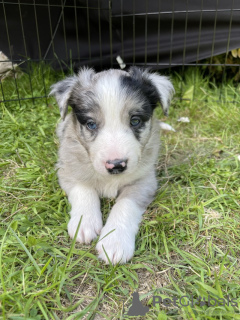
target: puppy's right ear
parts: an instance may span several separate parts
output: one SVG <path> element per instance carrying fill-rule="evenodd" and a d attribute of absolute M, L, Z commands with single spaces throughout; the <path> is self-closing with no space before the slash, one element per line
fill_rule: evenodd
<path fill-rule="evenodd" d="M 50 95 L 54 95 L 58 104 L 60 111 L 61 118 L 64 120 L 67 114 L 69 101 L 71 98 L 72 92 L 77 85 L 77 89 L 80 90 L 90 84 L 92 76 L 95 73 L 93 69 L 84 68 L 79 71 L 79 72 L 77 76 L 75 75 L 67 78 L 51 86 L 51 88 Z"/>
<path fill-rule="evenodd" d="M 77 77 L 75 76 L 71 76 L 73 77 L 69 77 L 51 86 L 51 88 L 50 95 L 54 95 L 58 104 L 60 111 L 61 118 L 64 120 L 66 116 L 68 108 L 68 104 L 72 91 L 74 87 L 77 82 Z"/>

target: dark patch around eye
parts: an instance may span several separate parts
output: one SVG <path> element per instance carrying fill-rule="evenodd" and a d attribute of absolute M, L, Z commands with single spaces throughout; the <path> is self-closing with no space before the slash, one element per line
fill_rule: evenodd
<path fill-rule="evenodd" d="M 89 111 L 83 108 L 80 109 L 76 107 L 72 106 L 73 112 L 76 117 L 78 122 L 79 122 L 81 134 L 84 139 L 84 140 L 88 140 L 88 137 L 91 137 L 91 141 L 93 141 L 96 137 L 98 133 L 98 129 L 94 130 L 89 130 L 87 127 L 87 122 L 88 124 L 89 120 L 92 120 L 91 116 L 89 115 Z"/>
<path fill-rule="evenodd" d="M 138 102 L 137 103 L 141 105 L 138 110 L 133 111 L 129 116 L 136 116 L 140 117 L 142 121 L 140 126 L 135 127 L 131 125 L 131 129 L 135 136 L 138 141 L 141 137 L 141 132 L 145 129 L 146 123 L 151 119 L 153 112 L 156 107 L 158 102 L 161 102 L 158 92 L 152 84 L 150 80 L 143 78 L 141 73 L 137 68 L 132 74 L 131 76 L 121 76 L 121 83 L 122 87 L 126 90 L 126 94 L 133 97 L 133 100 L 137 98 Z"/>
<path fill-rule="evenodd" d="M 69 105 L 72 107 L 73 113 L 80 125 L 81 134 L 85 140 L 89 140 L 93 141 L 97 135 L 98 131 L 97 129 L 92 131 L 88 129 L 86 125 L 89 120 L 96 121 L 92 118 L 98 119 L 98 122 L 101 122 L 101 114 L 100 107 L 98 104 L 93 91 L 89 90 L 82 90 L 81 86 L 76 85 L 73 90 L 71 96 L 69 100 Z"/>
<path fill-rule="evenodd" d="M 77 109 L 79 108 L 72 107 L 73 111 L 73 112 L 75 115 L 78 121 L 81 125 L 85 125 L 89 119 L 90 119 L 89 114 L 86 110 L 82 109 Z"/>
<path fill-rule="evenodd" d="M 133 116 L 136 116 L 140 118 L 142 122 L 147 122 L 152 116 L 152 110 L 147 110 L 149 106 L 145 106 L 143 105 L 141 109 L 135 111 L 130 113 L 132 117 Z"/>
<path fill-rule="evenodd" d="M 69 103 L 72 108 L 75 115 L 80 124 L 84 125 L 86 124 L 88 120 L 92 119 L 92 114 L 96 114 L 96 118 L 99 114 L 100 109 L 98 105 L 94 100 L 91 94 L 91 92 L 88 92 L 83 95 L 84 96 L 80 95 L 71 97 Z"/>
<path fill-rule="evenodd" d="M 94 93 L 90 90 L 82 92 L 81 93 L 80 88 L 76 87 L 73 90 L 73 91 L 69 100 L 69 104 L 72 108 L 74 113 L 81 124 L 85 124 L 87 120 L 91 117 L 87 115 L 91 113 L 93 114 L 97 113 L 99 111 L 99 107 L 94 98 Z"/>
<path fill-rule="evenodd" d="M 143 114 L 140 114 L 138 113 L 137 115 L 141 120 L 140 124 L 137 126 L 131 126 L 131 124 L 130 123 L 130 127 L 137 140 L 140 141 L 141 135 L 141 134 L 144 130 L 146 126 L 146 123 L 150 120 L 151 116 L 141 113 Z M 135 115 L 136 117 L 136 112 Z"/>
<path fill-rule="evenodd" d="M 139 142 L 140 140 L 142 131 L 145 129 L 146 123 L 147 122 L 142 122 L 141 125 L 136 127 L 132 126 L 131 125 L 131 129 L 134 135 Z"/>

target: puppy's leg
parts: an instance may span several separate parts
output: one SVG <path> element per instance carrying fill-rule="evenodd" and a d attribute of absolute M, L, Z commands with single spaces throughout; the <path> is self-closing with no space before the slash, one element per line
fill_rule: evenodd
<path fill-rule="evenodd" d="M 108 263 L 107 257 L 103 249 L 104 248 L 111 262 L 114 264 L 119 262 L 124 263 L 131 259 L 134 253 L 135 245 L 135 236 L 138 231 L 141 218 L 147 206 L 152 200 L 157 188 L 157 184 L 154 171 L 152 171 L 146 178 L 138 181 L 133 185 L 123 188 L 112 209 L 105 226 L 103 228 L 100 235 L 99 241 L 96 248 L 99 254 L 99 258 Z"/>
<path fill-rule="evenodd" d="M 81 243 L 89 243 L 101 232 L 102 226 L 102 215 L 100 209 L 100 201 L 97 192 L 93 189 L 83 185 L 78 184 L 70 190 L 68 198 L 70 203 L 72 207 L 70 214 L 71 218 L 68 224 L 68 232 L 70 237 L 73 238 L 75 234 L 80 220 L 82 215 L 82 220 L 76 240 Z"/>

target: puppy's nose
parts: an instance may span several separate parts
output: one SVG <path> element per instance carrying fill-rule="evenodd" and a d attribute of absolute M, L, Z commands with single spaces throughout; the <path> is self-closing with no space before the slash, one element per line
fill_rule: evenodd
<path fill-rule="evenodd" d="M 110 160 L 106 161 L 105 166 L 109 173 L 112 174 L 118 174 L 126 170 L 127 166 L 128 159 L 115 159 L 114 160 Z"/>

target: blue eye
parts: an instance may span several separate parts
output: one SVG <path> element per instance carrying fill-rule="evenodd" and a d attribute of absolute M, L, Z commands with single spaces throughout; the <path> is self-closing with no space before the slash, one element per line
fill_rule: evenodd
<path fill-rule="evenodd" d="M 139 117 L 135 116 L 133 116 L 130 121 L 130 123 L 132 127 L 136 127 L 140 125 L 141 123 L 141 119 Z"/>
<path fill-rule="evenodd" d="M 93 120 L 89 120 L 86 125 L 89 130 L 96 130 L 97 129 L 97 125 Z"/>

